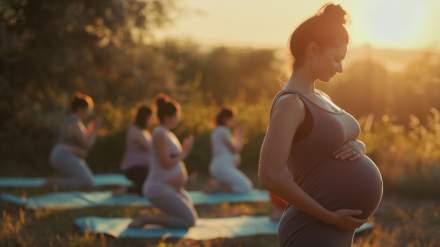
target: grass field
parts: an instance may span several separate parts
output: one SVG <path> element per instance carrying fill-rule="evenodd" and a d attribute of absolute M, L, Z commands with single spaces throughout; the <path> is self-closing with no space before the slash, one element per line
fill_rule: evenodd
<path fill-rule="evenodd" d="M 162 239 L 151 240 L 139 239 L 116 239 L 105 236 L 79 232 L 73 223 L 76 218 L 85 216 L 132 217 L 140 213 L 155 214 L 161 214 L 157 209 L 132 207 L 128 208 L 118 207 L 96 208 L 69 210 L 39 210 L 33 211 L 24 209 L 8 203 L 0 203 L 1 216 L 0 227 L 0 246 L 150 246 L 278 246 L 277 236 L 257 236 L 233 239 L 216 239 L 205 241 Z M 376 224 L 373 230 L 356 237 L 354 247 L 380 247 L 384 246 L 395 247 L 405 246 L 418 247 L 431 247 L 440 246 L 440 204 L 438 200 L 405 197 L 401 195 L 389 195 L 385 194 L 384 198 L 376 214 L 371 220 Z M 272 206 L 268 203 L 243 203 L 233 204 L 225 203 L 220 205 L 206 206 L 197 206 L 200 217 L 226 217 L 242 215 L 268 215 Z M 19 195 L 34 195 L 46 192 L 42 190 L 25 191 L 21 189 L 4 190 Z M 201 188 L 204 178 L 199 177 L 188 186 L 193 189 Z"/>

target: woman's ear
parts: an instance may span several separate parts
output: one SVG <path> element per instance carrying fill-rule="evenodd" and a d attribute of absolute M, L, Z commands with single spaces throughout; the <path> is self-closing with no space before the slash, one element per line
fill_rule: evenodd
<path fill-rule="evenodd" d="M 319 51 L 319 47 L 317 43 L 313 41 L 309 43 L 306 49 L 306 55 L 310 58 L 314 58 L 318 56 Z"/>
<path fill-rule="evenodd" d="M 319 47 L 317 43 L 313 41 L 306 46 L 306 47 L 304 59 L 304 64 L 306 64 L 315 63 L 312 61 L 315 61 L 319 54 Z"/>

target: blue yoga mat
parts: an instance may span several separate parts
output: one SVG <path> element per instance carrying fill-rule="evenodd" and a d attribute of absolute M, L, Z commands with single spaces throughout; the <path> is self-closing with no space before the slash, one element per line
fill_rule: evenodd
<path fill-rule="evenodd" d="M 8 178 L 4 177 L 0 179 L 0 187 L 21 188 L 34 188 L 43 186 L 46 181 L 46 178 Z M 120 186 L 129 186 L 133 183 L 124 176 L 120 174 L 104 174 L 100 175 L 95 175 L 95 182 L 96 186 L 109 186 L 113 185 Z"/>
<path fill-rule="evenodd" d="M 99 234 L 102 233 L 117 238 L 184 238 L 198 240 L 204 240 L 218 238 L 232 238 L 248 236 L 263 235 L 277 235 L 278 224 L 272 221 L 266 216 L 239 216 L 241 217 L 219 218 L 206 218 L 198 219 L 195 226 L 189 229 L 182 229 L 164 228 L 157 226 L 149 226 L 145 228 L 133 229 L 135 228 L 127 228 L 131 221 L 131 218 L 116 218 L 94 217 L 86 217 L 75 220 L 75 224 L 79 227 L 81 231 L 85 231 Z M 356 230 L 357 234 L 373 227 L 372 223 L 366 223 Z"/>
<path fill-rule="evenodd" d="M 112 192 L 106 191 L 108 192 L 59 192 L 28 198 L 22 198 L 6 193 L 0 195 L 0 200 L 6 201 L 32 209 L 47 208 L 69 209 L 76 208 L 94 207 L 101 206 L 149 206 L 150 204 L 146 198 L 130 194 L 119 196 L 113 196 Z M 229 193 L 207 194 L 197 191 L 193 191 L 189 192 L 194 204 L 218 204 L 226 202 L 269 202 L 269 197 L 267 192 L 262 190 L 253 190 L 252 192 L 245 194 L 233 194 Z"/>

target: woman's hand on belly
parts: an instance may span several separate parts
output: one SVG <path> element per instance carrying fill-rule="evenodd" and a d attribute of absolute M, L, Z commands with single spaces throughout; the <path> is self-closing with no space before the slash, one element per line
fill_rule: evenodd
<path fill-rule="evenodd" d="M 168 180 L 167 183 L 171 186 L 177 189 L 178 190 L 183 189 L 187 181 L 188 177 L 188 176 L 186 172 L 187 171 L 183 171 L 179 173 L 180 174 Z"/>
<path fill-rule="evenodd" d="M 364 155 L 365 153 L 365 145 L 362 141 L 356 140 L 355 141 L 351 141 L 347 142 L 338 150 L 334 153 L 334 157 L 335 159 L 344 160 L 350 160 L 350 161 L 358 159 Z"/>
<path fill-rule="evenodd" d="M 356 216 L 361 215 L 363 211 L 359 210 L 345 209 L 340 209 L 332 212 L 328 222 L 326 222 L 330 224 L 338 227 L 344 230 L 353 230 L 357 228 L 363 224 L 368 220 L 366 219 L 360 219 L 356 218 Z"/>

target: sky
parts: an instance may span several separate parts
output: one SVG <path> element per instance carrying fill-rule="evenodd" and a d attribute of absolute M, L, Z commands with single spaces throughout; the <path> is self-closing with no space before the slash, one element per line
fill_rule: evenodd
<path fill-rule="evenodd" d="M 245 46 L 260 48 L 277 48 L 286 46 L 290 35 L 294 28 L 307 18 L 315 14 L 320 7 L 328 1 L 312 0 L 223 0 L 178 0 L 178 7 L 185 9 L 173 25 L 161 31 L 158 35 L 159 39 L 166 38 L 177 38 L 190 39 L 202 44 L 210 46 L 222 45 Z M 348 12 L 351 20 L 348 26 L 350 34 L 350 45 L 354 47 L 369 44 L 375 47 L 403 49 L 414 49 L 437 48 L 440 44 L 440 1 L 430 0 L 411 1 L 407 0 L 341 0 L 332 2 L 340 5 Z"/>

